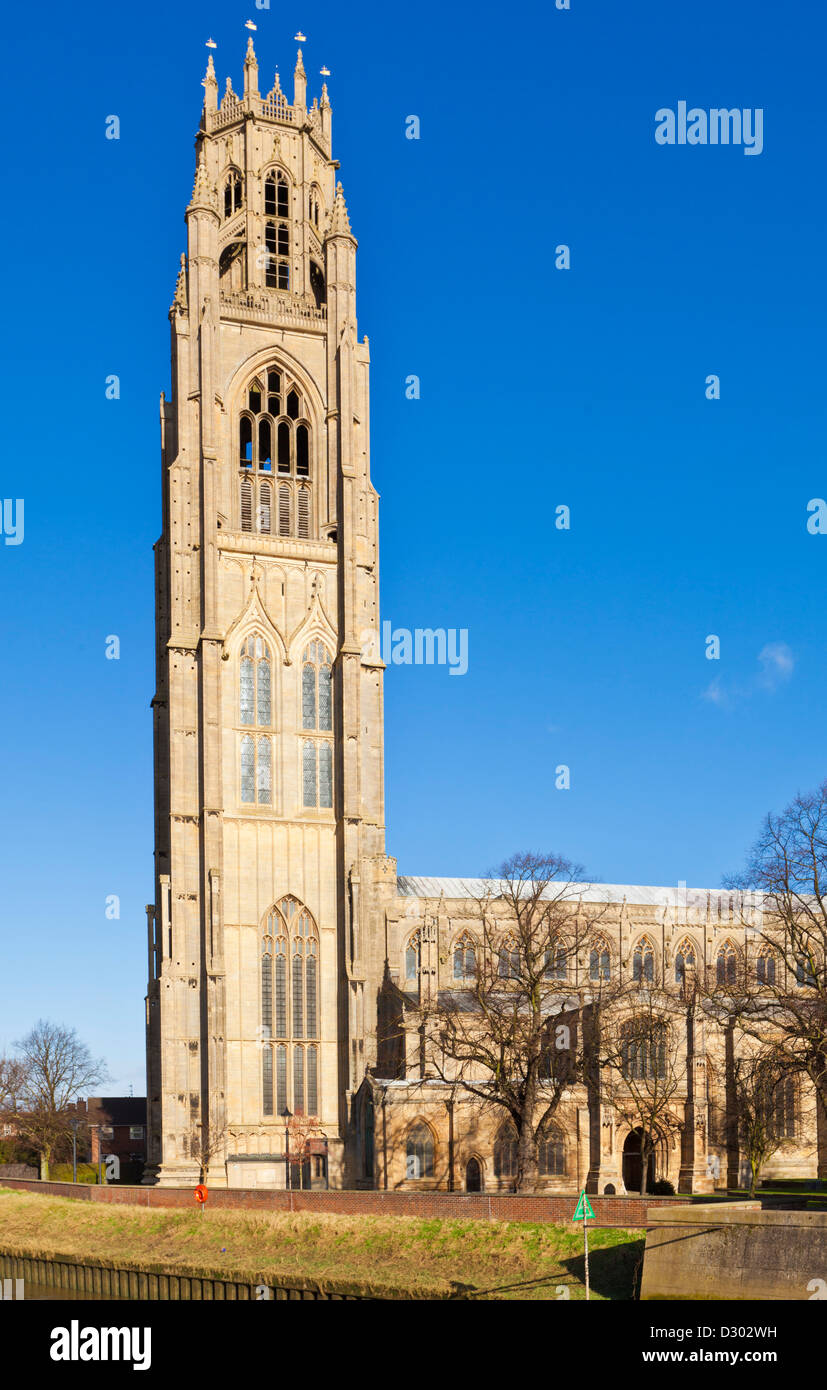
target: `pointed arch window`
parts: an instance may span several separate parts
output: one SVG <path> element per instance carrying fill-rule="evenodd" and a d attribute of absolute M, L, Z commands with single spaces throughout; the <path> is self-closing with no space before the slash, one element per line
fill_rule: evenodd
<path fill-rule="evenodd" d="M 472 980 L 476 974 L 476 948 L 473 938 L 465 932 L 455 944 L 453 955 L 453 979 L 458 980 Z"/>
<path fill-rule="evenodd" d="M 421 934 L 417 930 L 409 939 L 405 953 L 405 978 L 407 983 L 414 983 L 418 980 L 421 962 Z"/>
<path fill-rule="evenodd" d="M 302 728 L 306 732 L 321 733 L 332 732 L 332 669 L 330 656 L 323 643 L 314 640 L 303 650 L 301 688 Z M 312 740 L 305 739 L 303 745 L 303 803 L 305 807 L 333 808 L 333 756 L 332 743 L 327 739 Z"/>
<path fill-rule="evenodd" d="M 521 975 L 521 954 L 516 941 L 512 938 L 507 938 L 499 948 L 498 957 L 498 973 L 500 978 L 509 979 L 519 979 Z"/>
<path fill-rule="evenodd" d="M 816 988 L 818 984 L 818 976 L 812 956 L 800 954 L 796 962 L 796 984 L 800 987 Z"/>
<path fill-rule="evenodd" d="M 271 366 L 255 375 L 246 385 L 238 420 L 238 441 L 240 480 L 240 530 L 310 539 L 314 536 L 313 501 L 311 487 L 311 434 L 306 401 L 301 387 L 278 367 Z M 249 475 L 256 473 L 271 479 L 275 472 L 281 477 L 274 495 L 272 483 L 251 484 Z"/>
<path fill-rule="evenodd" d="M 270 1053 L 271 1060 L 264 1063 L 262 1104 L 264 1115 L 271 1114 L 274 1100 L 277 1114 L 283 1115 L 291 1101 L 294 1113 L 319 1114 L 318 1041 L 319 1037 L 318 976 L 319 936 L 313 916 L 295 899 L 288 897 L 281 900 L 265 918 L 262 935 L 261 978 L 261 1036 L 265 1054 Z"/>
<path fill-rule="evenodd" d="M 626 1081 L 648 1081 L 666 1078 L 667 1027 L 664 1022 L 643 1017 L 627 1021 L 621 1028 L 621 1073 Z"/>
<path fill-rule="evenodd" d="M 680 945 L 675 957 L 675 982 L 681 986 L 695 973 L 696 959 L 694 943 L 689 939 L 685 939 Z"/>
<path fill-rule="evenodd" d="M 604 940 L 600 939 L 591 944 L 589 962 L 589 977 L 591 981 L 608 981 L 611 977 L 611 957 L 608 945 Z"/>
<path fill-rule="evenodd" d="M 270 728 L 272 724 L 272 666 L 269 646 L 260 636 L 250 635 L 242 645 L 239 661 L 238 720 L 242 727 Z M 255 736 L 245 733 L 240 735 L 239 752 L 241 801 L 245 804 L 271 805 L 273 799 L 272 756 L 272 742 L 269 736 Z"/>
<path fill-rule="evenodd" d="M 635 948 L 633 955 L 633 981 L 641 983 L 650 983 L 654 981 L 654 953 L 652 945 L 648 938 L 644 937 Z"/>
<path fill-rule="evenodd" d="M 797 1100 L 795 1078 L 790 1075 L 779 1074 L 779 1070 L 770 1063 L 763 1068 L 760 1080 L 759 1100 L 764 1123 L 769 1135 L 776 1140 L 791 1139 L 796 1137 Z"/>
<path fill-rule="evenodd" d="M 243 197 L 243 183 L 240 173 L 234 169 L 229 172 L 225 180 L 223 204 L 224 210 L 225 221 L 241 208 Z"/>
<path fill-rule="evenodd" d="M 540 1136 L 538 1143 L 538 1162 L 540 1176 L 564 1176 L 566 1172 L 564 1136 L 559 1127 L 553 1124 L 548 1124 Z"/>
<path fill-rule="evenodd" d="M 518 1139 L 516 1130 L 513 1123 L 507 1122 L 500 1127 L 495 1140 L 493 1154 L 493 1165 L 495 1178 L 516 1179 L 518 1162 Z"/>
<path fill-rule="evenodd" d="M 280 170 L 272 170 L 265 178 L 265 214 L 271 214 L 280 218 L 289 218 L 289 204 L 290 198 L 289 183 L 286 174 Z"/>
<path fill-rule="evenodd" d="M 272 170 L 265 179 L 265 246 L 266 250 L 265 273 L 265 285 L 271 288 L 290 289 L 290 188 L 286 174 L 280 170 Z"/>
<path fill-rule="evenodd" d="M 718 951 L 716 959 L 716 981 L 719 986 L 735 985 L 737 977 L 737 958 L 734 946 L 729 942 L 725 942 Z"/>
<path fill-rule="evenodd" d="M 565 982 L 568 974 L 567 961 L 567 952 L 565 946 L 560 943 L 556 943 L 545 950 L 544 957 L 544 978 Z"/>
<path fill-rule="evenodd" d="M 417 1122 L 409 1129 L 406 1139 L 406 1178 L 413 1179 L 429 1178 L 434 1176 L 434 1145 L 432 1132 L 424 1122 Z"/>
<path fill-rule="evenodd" d="M 771 948 L 765 946 L 760 949 L 756 963 L 756 978 L 759 984 L 772 985 L 776 984 L 776 961 L 775 954 Z"/>
<path fill-rule="evenodd" d="M 332 731 L 332 671 L 330 655 L 322 642 L 314 640 L 304 649 L 302 671 L 302 726 L 304 730 Z"/>
<path fill-rule="evenodd" d="M 260 636 L 252 635 L 246 639 L 241 648 L 239 718 L 241 725 L 271 726 L 272 711 L 271 688 L 271 653 L 268 645 Z"/>

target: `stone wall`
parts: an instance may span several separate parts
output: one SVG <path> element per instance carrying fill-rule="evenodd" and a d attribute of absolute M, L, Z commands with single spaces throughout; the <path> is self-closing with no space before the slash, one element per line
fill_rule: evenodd
<path fill-rule="evenodd" d="M 473 1194 L 443 1192 L 385 1192 L 352 1190 L 300 1191 L 240 1189 L 216 1189 L 209 1192 L 208 1209 L 239 1210 L 300 1211 L 338 1215 L 406 1216 L 428 1218 L 569 1223 L 572 1218 L 578 1195 L 575 1191 L 567 1195 Z M 167 1207 L 194 1208 L 193 1188 L 137 1187 L 113 1186 L 96 1187 L 54 1182 L 8 1181 L 4 1185 L 17 1190 L 28 1190 L 44 1195 L 157 1208 Z M 622 1228 L 646 1226 L 650 1210 L 663 1206 L 684 1206 L 686 1197 L 606 1197 L 594 1195 L 590 1199 L 598 1225 Z"/>
<path fill-rule="evenodd" d="M 823 1298 L 827 1281 L 827 1212 L 761 1210 L 757 1201 L 720 1204 L 672 1205 L 669 1211 L 650 1209 L 640 1300 L 694 1300 L 717 1301 L 766 1300 L 808 1300 L 820 1293 Z"/>

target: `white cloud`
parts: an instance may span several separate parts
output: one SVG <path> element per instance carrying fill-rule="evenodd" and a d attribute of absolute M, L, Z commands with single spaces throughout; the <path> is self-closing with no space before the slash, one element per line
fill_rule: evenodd
<path fill-rule="evenodd" d="M 758 654 L 759 671 L 745 683 L 725 683 L 720 676 L 716 676 L 702 693 L 701 698 L 719 707 L 728 707 L 740 700 L 749 698 L 760 690 L 771 693 L 791 679 L 795 665 L 795 658 L 787 643 L 767 643 Z"/>
<path fill-rule="evenodd" d="M 773 690 L 780 684 L 787 681 L 791 678 L 795 664 L 793 655 L 789 647 L 783 643 L 772 643 L 764 646 L 757 656 L 762 669 L 757 681 L 766 689 Z"/>

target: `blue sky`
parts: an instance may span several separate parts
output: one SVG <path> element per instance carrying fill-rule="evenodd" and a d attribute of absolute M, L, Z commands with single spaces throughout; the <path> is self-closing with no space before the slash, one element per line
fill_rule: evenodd
<path fill-rule="evenodd" d="M 471 667 L 461 679 L 442 668 L 391 667 L 386 678 L 387 847 L 406 874 L 477 874 L 518 848 L 556 849 L 608 882 L 711 885 L 739 865 L 764 813 L 827 776 L 823 707 L 827 662 L 822 632 L 827 538 L 807 534 L 807 501 L 826 496 L 823 17 L 811 4 L 708 0 L 674 6 L 601 0 L 510 7 L 361 4 L 356 27 L 324 0 L 312 10 L 233 3 L 42 9 L 8 18 L 5 108 L 15 114 L 19 155 L 7 177 L 2 497 L 25 498 L 24 544 L 0 547 L 6 661 L 2 685 L 4 890 L 0 1049 L 41 1016 L 68 1021 L 110 1063 L 112 1090 L 143 1089 L 144 905 L 152 895 L 151 698 L 153 691 L 152 547 L 161 524 L 157 394 L 168 385 L 168 310 L 184 236 L 208 36 L 217 40 L 216 72 L 240 85 L 247 19 L 253 18 L 263 85 L 277 64 L 289 92 L 300 26 L 312 95 L 329 66 L 335 147 L 359 249 L 359 330 L 371 337 L 373 479 L 381 494 L 382 612 L 395 626 L 467 628 Z M 654 113 L 683 99 L 693 106 L 763 109 L 764 149 L 657 145 Z M 571 246 L 571 270 L 554 269 L 554 247 Z M 120 375 L 121 400 L 104 399 L 107 374 Z M 403 138 L 408 114 L 421 117 L 421 140 Z M 104 659 L 107 634 L 121 638 L 120 661 Z M 120 116 L 121 140 L 103 138 L 108 114 Z M 421 400 L 404 398 L 408 374 L 421 376 Z M 721 400 L 704 398 L 709 373 L 721 376 Z M 555 529 L 555 507 L 571 507 L 571 530 Z M 106 895 L 120 896 L 120 920 L 105 919 Z M 707 635 L 720 637 L 721 660 L 705 659 Z M 570 767 L 570 790 L 554 788 L 558 765 Z"/>

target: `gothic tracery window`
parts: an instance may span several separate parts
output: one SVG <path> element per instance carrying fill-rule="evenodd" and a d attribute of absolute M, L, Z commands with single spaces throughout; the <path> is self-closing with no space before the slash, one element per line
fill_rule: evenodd
<path fill-rule="evenodd" d="M 695 970 L 696 959 L 694 943 L 687 937 L 680 945 L 675 957 L 675 983 L 682 985 L 691 978 Z"/>
<path fill-rule="evenodd" d="M 494 1176 L 498 1178 L 515 1178 L 517 1174 L 518 1140 L 517 1133 L 513 1123 L 509 1121 L 503 1124 L 498 1131 L 494 1144 L 493 1157 Z"/>
<path fill-rule="evenodd" d="M 458 980 L 472 980 L 476 973 L 476 949 L 473 939 L 468 933 L 464 933 L 454 945 L 453 956 L 453 979 Z"/>
<path fill-rule="evenodd" d="M 321 641 L 313 640 L 304 650 L 302 662 L 301 689 L 302 731 L 321 734 L 332 732 L 333 721 L 332 698 L 332 669 L 330 655 Z M 333 748 L 330 738 L 304 738 L 302 749 L 302 770 L 303 804 L 306 808 L 333 808 Z"/>
<path fill-rule="evenodd" d="M 608 981 L 611 977 L 611 957 L 608 945 L 602 938 L 592 942 L 589 959 L 589 977 L 591 981 Z"/>
<path fill-rule="evenodd" d="M 734 947 L 731 942 L 727 941 L 719 948 L 716 959 L 716 981 L 719 986 L 732 985 L 736 983 L 737 975 L 737 957 Z"/>
<path fill-rule="evenodd" d="M 240 530 L 310 539 L 313 531 L 312 502 L 310 480 L 310 424 L 304 396 L 299 386 L 279 368 L 272 366 L 259 372 L 248 384 L 242 403 L 238 425 L 240 509 Z"/>
<path fill-rule="evenodd" d="M 759 984 L 773 985 L 776 983 L 776 961 L 774 951 L 769 947 L 763 946 L 759 952 L 756 964 L 756 978 Z"/>
<path fill-rule="evenodd" d="M 548 1124 L 542 1132 L 538 1141 L 538 1156 L 539 1174 L 546 1176 L 565 1176 L 565 1146 L 563 1133 L 555 1124 Z"/>
<path fill-rule="evenodd" d="M 637 945 L 633 954 L 633 980 L 641 983 L 651 983 L 654 979 L 654 953 L 652 945 L 648 938 L 644 937 Z"/>
<path fill-rule="evenodd" d="M 513 938 L 507 938 L 500 946 L 498 954 L 498 974 L 501 979 L 519 979 L 521 975 L 521 955 L 519 947 Z"/>
<path fill-rule="evenodd" d="M 231 168 L 225 180 L 223 204 L 225 221 L 242 207 L 243 187 L 242 177 L 237 170 Z"/>
<path fill-rule="evenodd" d="M 405 954 L 405 976 L 406 982 L 417 982 L 421 963 L 421 938 L 420 931 L 415 931 L 407 943 Z"/>
<path fill-rule="evenodd" d="M 666 1078 L 667 1025 L 663 1022 L 644 1017 L 629 1020 L 621 1027 L 621 1073 L 626 1081 L 650 1081 Z"/>
<path fill-rule="evenodd" d="M 238 723 L 243 728 L 256 727 L 269 729 L 272 724 L 272 667 L 270 649 L 261 636 L 251 635 L 242 645 L 239 664 L 238 709 Z M 270 736 L 242 733 L 240 737 L 240 781 L 241 801 L 245 804 L 272 805 L 272 740 Z"/>
<path fill-rule="evenodd" d="M 293 897 L 285 897 L 265 918 L 262 937 L 261 975 L 262 1107 L 264 1115 L 283 1115 L 289 1107 L 296 1114 L 318 1115 L 319 1111 L 319 976 L 318 972 L 319 944 L 318 932 L 311 914 Z"/>
<path fill-rule="evenodd" d="M 424 1122 L 417 1122 L 409 1129 L 406 1139 L 406 1178 L 415 1179 L 432 1177 L 434 1173 L 434 1149 L 433 1136 L 429 1127 Z"/>
<path fill-rule="evenodd" d="M 565 946 L 557 942 L 546 949 L 544 957 L 544 978 L 565 982 L 568 974 L 567 953 Z"/>
<path fill-rule="evenodd" d="M 265 177 L 265 285 L 270 288 L 290 289 L 290 189 L 286 174 L 280 170 L 273 170 Z"/>

